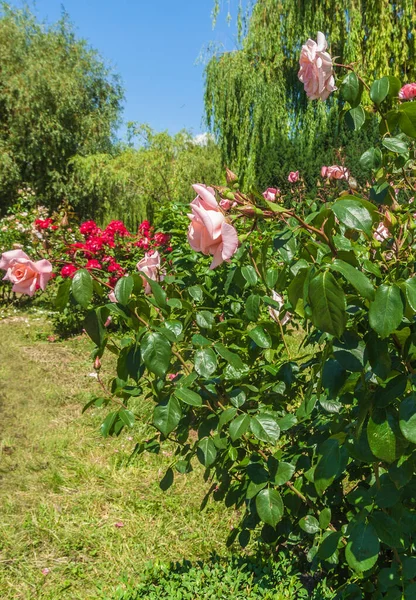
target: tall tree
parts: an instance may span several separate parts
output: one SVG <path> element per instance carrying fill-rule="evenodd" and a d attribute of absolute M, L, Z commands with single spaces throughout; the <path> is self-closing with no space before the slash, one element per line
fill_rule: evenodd
<path fill-rule="evenodd" d="M 118 78 L 106 66 L 98 54 L 83 41 L 76 38 L 66 15 L 54 26 L 48 27 L 37 22 L 36 18 L 27 10 L 16 10 L 3 3 L 0 6 L 0 211 L 12 201 L 16 187 L 24 183 L 32 187 L 46 205 L 54 206 L 66 196 L 70 167 L 69 159 L 76 155 L 85 155 L 95 152 L 107 152 L 111 149 L 113 133 L 119 118 L 123 93 Z"/>
<path fill-rule="evenodd" d="M 224 161 L 238 169 L 247 183 L 268 183 L 272 179 L 283 186 L 289 169 L 301 168 L 312 182 L 324 157 L 326 161 L 336 157 L 336 148 L 350 142 L 350 137 L 337 118 L 337 108 L 331 99 L 326 103 L 308 102 L 297 76 L 300 47 L 309 37 L 316 39 L 317 31 L 323 31 L 330 44 L 331 54 L 341 63 L 359 62 L 365 72 L 376 77 L 388 74 L 399 76 L 403 81 L 416 80 L 416 3 L 412 0 L 312 0 L 258 0 L 250 3 L 251 9 L 241 50 L 214 55 L 207 66 L 205 104 L 208 123 L 218 138 Z M 355 146 L 347 148 L 346 159 L 354 162 L 361 143 L 356 137 Z M 373 137 L 371 125 L 361 136 Z M 332 157 L 328 151 L 329 146 L 333 148 Z"/>

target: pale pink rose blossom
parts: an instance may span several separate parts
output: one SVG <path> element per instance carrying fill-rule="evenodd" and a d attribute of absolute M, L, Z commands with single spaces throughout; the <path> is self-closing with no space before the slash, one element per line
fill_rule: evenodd
<path fill-rule="evenodd" d="M 281 190 L 277 188 L 267 188 L 263 194 L 262 194 L 265 199 L 269 201 L 273 202 L 275 201 L 277 196 L 281 194 Z"/>
<path fill-rule="evenodd" d="M 19 249 L 3 253 L 0 260 L 0 269 L 6 270 L 6 274 L 3 279 L 13 282 L 12 292 L 26 294 L 32 297 L 38 288 L 45 290 L 47 283 L 52 276 L 52 265 L 48 260 L 44 259 L 33 262 L 23 251 Z"/>
<path fill-rule="evenodd" d="M 384 223 L 380 222 L 377 228 L 373 234 L 373 238 L 378 241 L 382 242 L 390 237 L 390 233 L 388 229 L 384 224 Z"/>
<path fill-rule="evenodd" d="M 191 220 L 188 230 L 188 240 L 192 249 L 203 254 L 214 256 L 209 269 L 213 269 L 225 261 L 229 261 L 236 251 L 238 246 L 238 239 L 237 232 L 233 226 L 227 222 L 226 217 L 220 209 L 215 197 L 213 189 L 200 184 L 196 184 L 192 186 L 198 195 L 190 204 L 192 214 L 187 214 Z"/>
<path fill-rule="evenodd" d="M 294 171 L 296 172 L 290 172 L 288 177 L 288 181 L 291 183 L 296 183 L 299 179 L 299 171 Z"/>
<path fill-rule="evenodd" d="M 304 88 L 307 95 L 311 100 L 319 99 L 326 100 L 330 94 L 336 89 L 334 76 L 332 59 L 328 52 L 326 52 L 327 46 L 327 42 L 323 33 L 318 32 L 316 42 L 310 38 L 302 47 L 299 63 L 300 67 L 298 74 L 299 80 L 304 84 Z"/>
<path fill-rule="evenodd" d="M 137 263 L 137 267 L 138 271 L 144 273 L 150 279 L 154 281 L 159 281 L 163 280 L 164 276 L 160 272 L 160 265 L 161 267 L 159 251 L 145 253 L 145 257 Z M 142 276 L 145 294 L 151 294 L 151 287 L 148 281 Z"/>
<path fill-rule="evenodd" d="M 219 205 L 222 209 L 226 211 L 237 206 L 237 202 L 234 202 L 230 200 L 226 199 L 221 199 L 219 203 Z"/>
<path fill-rule="evenodd" d="M 413 100 L 416 96 L 416 83 L 408 83 L 410 84 L 405 84 L 400 90 L 398 94 L 399 99 L 404 100 Z"/>
<path fill-rule="evenodd" d="M 279 323 L 280 321 L 281 325 L 285 325 L 291 318 L 291 314 L 287 311 L 281 320 L 280 317 L 280 311 L 284 304 L 284 300 L 282 295 L 276 291 L 272 290 L 272 299 L 279 304 L 279 309 L 274 308 L 270 306 L 268 308 L 269 314 L 272 319 L 278 323 Z"/>
<path fill-rule="evenodd" d="M 349 171 L 345 167 L 336 165 L 330 166 L 322 166 L 321 171 L 321 176 L 328 179 L 333 180 L 347 180 L 351 177 Z"/>

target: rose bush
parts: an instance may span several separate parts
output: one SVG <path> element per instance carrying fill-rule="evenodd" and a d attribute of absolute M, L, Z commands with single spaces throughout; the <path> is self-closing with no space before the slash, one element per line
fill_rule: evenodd
<path fill-rule="evenodd" d="M 175 473 L 188 473 L 197 459 L 211 484 L 207 495 L 241 511 L 240 526 L 232 530 L 228 540 L 246 546 L 252 538 L 272 547 L 282 545 L 309 561 L 311 570 L 327 572 L 337 599 L 410 599 L 415 597 L 416 489 L 416 341 L 415 218 L 411 200 L 415 191 L 416 102 L 400 100 L 401 81 L 387 76 L 368 84 L 349 65 L 339 84 L 347 124 L 355 131 L 366 125 L 368 114 L 361 101 L 365 88 L 380 119 L 380 144 L 365 151 L 360 160 L 373 175 L 369 186 L 359 191 L 343 181 L 325 187 L 316 202 L 300 205 L 293 185 L 293 196 L 283 197 L 274 189 L 246 193 L 239 189 L 238 177 L 228 173 L 228 188 L 196 187 L 197 197 L 191 204 L 191 225 L 175 210 L 170 211 L 178 221 L 171 226 L 173 251 L 161 267 L 155 254 L 147 255 L 140 271 L 130 267 L 117 281 L 111 303 L 107 300 L 108 286 L 83 267 L 69 283 L 61 283 L 60 298 L 65 285 L 85 307 L 89 307 L 95 289 L 104 303 L 87 314 L 85 328 L 95 345 L 93 358 L 102 392 L 86 406 L 109 407 L 100 429 L 105 437 L 135 426 L 134 399 L 139 395 L 154 402 L 147 438 L 137 442 L 135 456 L 146 450 L 158 453 L 164 443 L 174 444 L 175 452 L 160 485 L 165 490 L 174 482 Z M 301 77 L 310 98 L 325 98 L 335 87 L 332 62 L 322 35 L 302 49 Z M 108 351 L 117 356 L 117 371 L 108 383 L 100 378 L 100 369 Z M 106 326 L 109 316 L 119 318 L 120 330 L 110 331 Z M 329 168 L 346 179 L 344 167 Z M 190 243 L 196 254 L 186 249 L 186 226 Z"/>

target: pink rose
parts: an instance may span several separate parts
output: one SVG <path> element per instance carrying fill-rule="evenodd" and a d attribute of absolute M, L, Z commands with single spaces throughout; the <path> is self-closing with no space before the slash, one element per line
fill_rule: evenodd
<path fill-rule="evenodd" d="M 288 181 L 291 183 L 294 183 L 298 181 L 299 179 L 299 171 L 294 171 L 296 172 L 290 172 L 288 177 Z"/>
<path fill-rule="evenodd" d="M 237 206 L 237 202 L 234 202 L 230 200 L 226 199 L 221 199 L 219 203 L 219 206 L 225 211 L 226 211 Z"/>
<path fill-rule="evenodd" d="M 378 241 L 382 242 L 390 237 L 390 232 L 386 226 L 385 227 L 384 223 L 380 222 L 377 228 L 373 234 L 373 238 Z"/>
<path fill-rule="evenodd" d="M 413 100 L 416 96 L 416 83 L 408 83 L 410 84 L 405 84 L 400 90 L 398 94 L 399 99 L 404 100 Z"/>
<path fill-rule="evenodd" d="M 269 314 L 272 319 L 278 323 L 280 322 L 282 326 L 286 324 L 290 319 L 292 315 L 287 311 L 281 320 L 280 318 L 280 311 L 284 304 L 284 300 L 282 295 L 273 290 L 272 291 L 272 299 L 279 304 L 279 309 L 274 308 L 270 306 L 268 308 Z"/>
<path fill-rule="evenodd" d="M 275 201 L 277 196 L 281 194 L 281 193 L 280 189 L 276 188 L 267 188 L 267 190 L 262 194 L 265 199 L 269 201 L 274 202 Z"/>
<path fill-rule="evenodd" d="M 326 52 L 327 44 L 324 34 L 318 31 L 317 42 L 310 38 L 302 47 L 299 63 L 300 63 L 300 69 L 298 73 L 299 80 L 304 84 L 304 88 L 307 95 L 311 100 L 319 99 L 326 100 L 332 91 L 336 90 L 333 69 L 332 59 L 328 52 Z"/>
<path fill-rule="evenodd" d="M 145 253 L 145 257 L 137 263 L 137 269 L 142 272 L 153 281 L 163 280 L 163 275 L 160 275 L 160 257 L 159 252 L 156 251 L 152 253 Z M 151 287 L 148 281 L 142 276 L 145 294 L 151 294 Z"/>
<path fill-rule="evenodd" d="M 52 276 L 52 266 L 50 262 L 44 259 L 34 262 L 21 250 L 14 250 L 2 254 L 0 261 L 0 268 L 6 270 L 6 274 L 3 280 L 10 280 L 13 284 L 12 291 L 18 293 L 26 294 L 32 296 L 38 288 L 45 290 L 48 281 Z"/>
<path fill-rule="evenodd" d="M 225 261 L 229 261 L 236 251 L 238 246 L 238 239 L 237 232 L 233 226 L 227 222 L 225 216 L 218 206 L 213 189 L 200 184 L 196 184 L 192 186 L 198 195 L 190 204 L 192 213 L 188 215 L 191 220 L 188 230 L 188 240 L 192 249 L 207 255 L 213 255 L 213 259 L 209 269 L 213 269 Z"/>
<path fill-rule="evenodd" d="M 333 165 L 328 167 L 326 166 L 322 166 L 321 171 L 321 176 L 328 179 L 335 180 L 340 180 L 344 179 L 348 181 L 350 175 L 349 170 L 342 166 Z"/>

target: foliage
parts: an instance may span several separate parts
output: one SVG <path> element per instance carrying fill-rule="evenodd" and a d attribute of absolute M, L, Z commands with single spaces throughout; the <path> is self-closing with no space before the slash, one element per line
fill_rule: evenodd
<path fill-rule="evenodd" d="M 37 22 L 35 18 L 27 9 L 19 10 L 12 8 L 3 2 L 1 6 L 0 31 L 0 150 L 0 205 L 4 211 L 14 200 L 16 190 L 24 183 L 32 188 L 48 208 L 56 208 L 59 203 L 68 198 L 68 180 L 71 169 L 69 161 L 73 156 L 110 151 L 114 129 L 118 121 L 122 91 L 117 78 L 104 64 L 96 52 L 89 48 L 85 41 L 77 40 L 66 15 L 52 28 Z"/>
<path fill-rule="evenodd" d="M 229 598 L 233 600 L 276 600 L 308 598 L 312 600 L 322 600 L 332 598 L 333 594 L 322 583 L 318 583 L 311 578 L 302 577 L 295 571 L 292 559 L 282 550 L 276 557 L 257 556 L 244 558 L 233 557 L 225 560 L 215 554 L 207 561 L 199 561 L 193 564 L 189 561 L 178 562 L 167 565 L 158 563 L 150 566 L 145 573 L 143 583 L 126 590 L 121 590 L 110 600 L 157 600 L 161 599 L 182 600 L 198 598 L 202 600 Z"/>
<path fill-rule="evenodd" d="M 85 216 L 94 216 L 99 219 L 123 218 L 129 228 L 135 228 L 141 220 L 146 218 L 165 226 L 159 215 L 161 208 L 170 206 L 172 202 L 192 199 L 191 183 L 195 181 L 213 181 L 219 184 L 223 181 L 219 150 L 215 142 L 208 137 L 205 144 L 198 144 L 186 130 L 171 137 L 167 132 L 155 133 L 147 125 L 138 126 L 131 123 L 129 129 L 130 146 L 121 146 L 111 153 L 76 156 L 71 163 L 73 169 L 72 184 L 72 195 L 76 200 L 79 213 Z M 136 139 L 140 141 L 138 149 L 134 145 Z"/>
<path fill-rule="evenodd" d="M 134 397 L 144 394 L 154 400 L 152 424 L 156 435 L 137 444 L 132 455 L 159 451 L 167 440 L 176 442 L 176 452 L 159 485 L 167 490 L 179 474 L 190 472 L 196 459 L 205 467 L 211 486 L 207 495 L 239 510 L 242 520 L 229 536 L 229 545 L 237 539 L 244 548 L 252 539 L 306 553 L 313 570 L 325 569 L 338 589 L 336 599 L 373 598 L 411 597 L 416 529 L 414 504 L 415 484 L 415 353 L 414 226 L 413 206 L 416 123 L 416 102 L 398 103 L 399 79 L 387 76 L 367 86 L 374 105 L 369 111 L 379 113 L 382 143 L 365 151 L 360 161 L 374 174 L 371 189 L 342 191 L 332 183 L 321 192 L 321 201 L 296 203 L 297 191 L 280 201 L 254 192 L 244 194 L 235 175 L 228 173 L 229 187 L 216 189 L 220 198 L 236 205 L 227 218 L 239 226 L 241 245 L 228 268 L 207 270 L 210 259 L 176 248 L 164 266 L 163 281 L 146 277 L 152 293 L 144 295 L 137 274 L 123 278 L 123 290 L 116 291 L 118 303 L 108 303 L 89 314 L 84 327 L 96 345 L 93 355 L 98 373 L 108 350 L 117 355 L 117 370 L 104 392 L 86 406 L 111 407 L 100 429 L 104 436 L 118 435 L 135 424 Z M 362 126 L 367 110 L 356 74 L 349 70 L 340 89 L 350 107 L 344 116 L 357 130 Z M 109 315 L 117 315 L 125 328 L 117 338 L 103 326 Z M 214 202 L 216 219 L 223 220 L 221 209 Z M 292 319 L 283 318 L 283 309 L 291 312 Z"/>
<path fill-rule="evenodd" d="M 334 162 L 337 148 L 346 148 L 342 158 L 359 179 L 365 175 L 358 167 L 358 157 L 377 137 L 370 117 L 367 129 L 354 138 L 338 117 L 339 103 L 336 99 L 325 104 L 308 104 L 296 76 L 300 49 L 299 40 L 315 37 L 318 30 L 325 32 L 330 40 L 332 55 L 337 57 L 337 62 L 346 64 L 357 62 L 365 72 L 377 77 L 389 74 L 398 76 L 405 81 L 416 80 L 416 8 L 413 0 L 383 0 L 376 2 L 345 0 L 342 11 L 332 0 L 306 0 L 300 4 L 291 1 L 259 0 L 247 3 L 250 10 L 246 18 L 246 33 L 240 50 L 214 55 L 207 66 L 205 103 L 207 119 L 220 145 L 224 162 L 237 170 L 247 186 L 256 183 L 261 186 L 275 184 L 285 190 L 288 172 L 298 168 L 310 186 L 315 185 L 319 166 L 326 161 Z M 364 100 L 367 105 L 370 100 L 366 95 Z"/>

